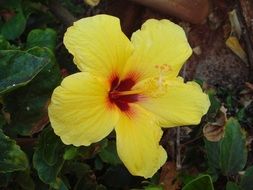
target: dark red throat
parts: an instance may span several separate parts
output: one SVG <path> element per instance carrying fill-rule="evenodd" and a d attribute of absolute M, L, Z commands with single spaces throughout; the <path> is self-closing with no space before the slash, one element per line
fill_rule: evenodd
<path fill-rule="evenodd" d="M 138 100 L 138 94 L 124 95 L 120 94 L 120 92 L 126 91 L 130 91 L 133 86 L 135 85 L 136 81 L 132 78 L 130 77 L 120 81 L 118 77 L 113 77 L 111 81 L 111 87 L 109 93 L 109 97 L 110 103 L 116 104 L 119 109 L 124 112 L 129 110 L 129 103 L 137 102 Z"/>

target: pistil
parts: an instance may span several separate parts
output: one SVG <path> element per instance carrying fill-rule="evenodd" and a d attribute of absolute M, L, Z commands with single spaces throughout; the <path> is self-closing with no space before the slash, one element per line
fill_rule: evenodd
<path fill-rule="evenodd" d="M 142 93 L 140 92 L 144 92 L 141 90 L 132 90 L 128 91 L 113 91 L 109 93 L 114 94 L 115 94 L 119 96 L 130 95 L 136 95 Z"/>

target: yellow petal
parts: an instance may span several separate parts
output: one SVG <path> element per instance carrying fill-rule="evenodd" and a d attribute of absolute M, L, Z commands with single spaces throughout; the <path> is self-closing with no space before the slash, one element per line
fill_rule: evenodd
<path fill-rule="evenodd" d="M 167 81 L 164 88 L 160 86 L 159 92 L 146 94 L 148 97 L 143 100 L 138 102 L 142 107 L 155 114 L 159 117 L 160 121 L 160 125 L 164 127 L 172 127 L 177 126 L 188 125 L 199 124 L 201 119 L 203 115 L 207 113 L 210 103 L 208 96 L 204 93 L 203 93 L 201 88 L 198 84 L 194 82 L 190 82 L 184 83 L 182 78 L 178 77 L 177 79 Z"/>
<path fill-rule="evenodd" d="M 75 63 L 81 71 L 85 70 L 90 72 L 95 75 L 107 77 L 113 73 L 117 72 L 120 74 L 128 58 L 132 52 L 132 45 L 131 43 L 121 30 L 120 26 L 120 22 L 118 18 L 112 16 L 106 15 L 96 15 L 98 16 L 88 17 L 75 22 L 73 26 L 69 27 L 64 37 L 64 43 L 66 47 L 69 51 L 74 57 L 74 61 Z"/>
<path fill-rule="evenodd" d="M 140 30 L 136 31 L 132 36 L 131 40 L 134 46 L 134 53 L 130 58 L 126 66 L 125 70 L 125 74 L 134 71 L 138 73 L 141 73 L 139 77 L 142 79 L 156 76 L 160 74 L 173 77 L 177 76 L 182 66 L 187 59 L 192 54 L 192 50 L 188 43 L 184 30 L 179 26 L 173 23 L 168 20 L 160 20 L 150 19 L 145 22 Z"/>
<path fill-rule="evenodd" d="M 132 104 L 130 109 L 134 110 L 134 114 L 130 116 L 124 115 L 120 116 L 119 122 L 116 126 L 117 144 L 117 150 L 120 158 L 123 162 L 132 175 L 141 176 L 148 178 L 153 176 L 161 166 L 165 163 L 167 156 L 166 152 L 159 144 L 160 139 L 162 135 L 162 131 L 155 121 L 153 115 L 147 112 L 136 105 Z"/>
<path fill-rule="evenodd" d="M 65 78 L 60 86 L 55 89 L 52 96 L 51 102 L 48 109 L 51 124 L 56 134 L 61 137 L 62 141 L 66 144 L 72 144 L 76 146 L 84 145 L 87 146 L 104 138 L 113 130 L 115 124 L 118 120 L 118 114 L 117 109 L 114 109 L 107 106 L 107 95 L 109 86 L 100 79 L 94 77 L 84 72 L 77 73 Z"/>

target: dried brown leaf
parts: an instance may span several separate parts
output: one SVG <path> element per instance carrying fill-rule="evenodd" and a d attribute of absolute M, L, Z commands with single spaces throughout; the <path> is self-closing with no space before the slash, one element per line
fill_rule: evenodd
<path fill-rule="evenodd" d="M 208 141 L 217 142 L 223 138 L 224 134 L 224 127 L 227 119 L 226 116 L 226 109 L 222 106 L 220 111 L 215 122 L 206 124 L 203 128 L 203 134 L 206 138 Z"/>
<path fill-rule="evenodd" d="M 248 82 L 245 83 L 248 88 L 253 91 L 253 84 Z"/>

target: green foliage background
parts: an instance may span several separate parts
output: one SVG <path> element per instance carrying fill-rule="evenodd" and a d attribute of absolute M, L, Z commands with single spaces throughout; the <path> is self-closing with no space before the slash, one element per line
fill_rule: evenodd
<path fill-rule="evenodd" d="M 165 188 L 159 181 L 161 170 L 151 179 L 145 180 L 144 178 L 131 176 L 118 158 L 115 146 L 115 138 L 114 133 L 100 142 L 87 147 L 77 147 L 64 145 L 54 133 L 47 118 L 47 106 L 54 88 L 59 85 L 66 71 L 70 74 L 78 70 L 72 65 L 72 59 L 62 45 L 62 38 L 66 27 L 58 21 L 48 8 L 50 1 L 8 0 L 0 5 L 1 18 L 0 23 L 0 106 L 1 110 L 0 117 L 0 189 L 26 190 L 41 189 L 58 189 L 62 190 L 73 189 L 77 190 L 96 189 L 135 189 L 158 190 Z M 238 190 L 253 190 L 253 170 L 252 161 L 248 159 L 249 150 L 246 145 L 248 135 L 247 126 L 252 126 L 252 120 L 249 116 L 252 105 L 243 106 L 236 98 L 239 93 L 222 89 L 208 89 L 208 93 L 211 101 L 211 107 L 207 115 L 199 126 L 194 127 L 188 140 L 199 139 L 185 148 L 183 166 L 182 170 L 178 171 L 174 179 L 181 184 L 183 190 L 211 190 L 215 189 Z M 228 121 L 226 122 L 224 136 L 219 142 L 208 141 L 202 134 L 202 129 L 205 124 L 216 120 L 221 104 L 228 109 Z M 61 4 L 78 17 L 84 12 L 90 9 L 83 2 L 64 0 Z M 198 173 L 192 173 L 190 168 L 197 168 Z M 171 156 L 169 161 L 174 161 Z M 244 130 L 242 126 L 246 126 Z"/>

